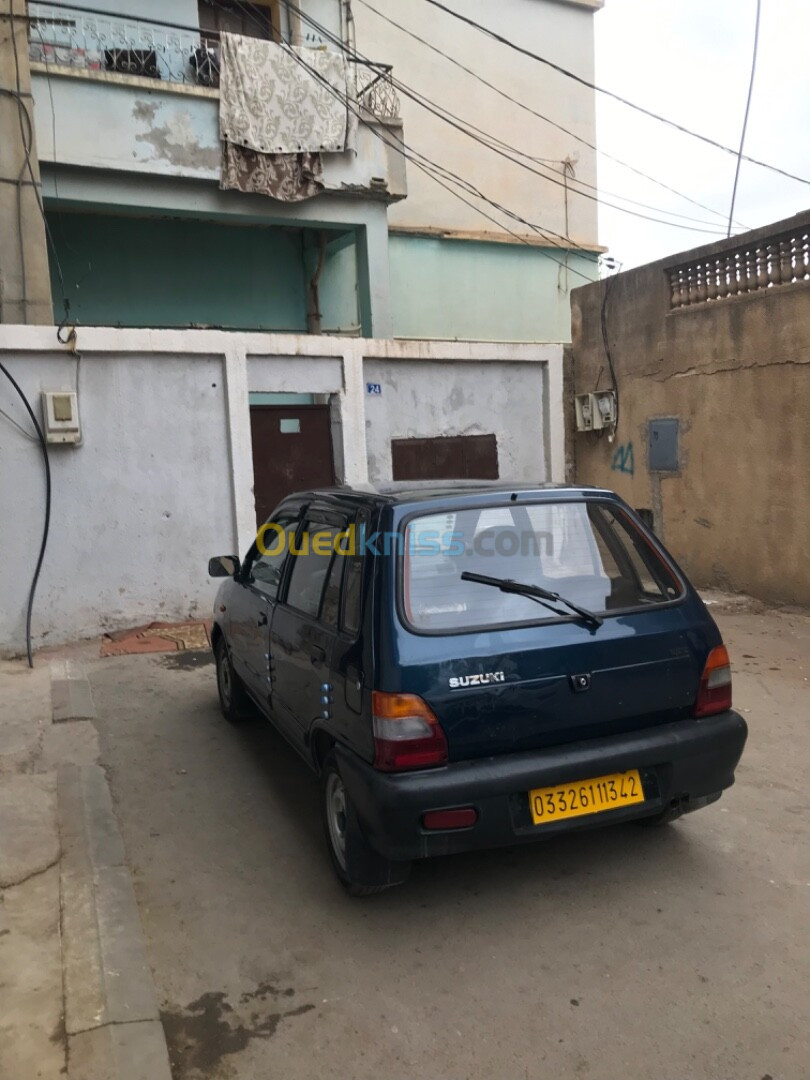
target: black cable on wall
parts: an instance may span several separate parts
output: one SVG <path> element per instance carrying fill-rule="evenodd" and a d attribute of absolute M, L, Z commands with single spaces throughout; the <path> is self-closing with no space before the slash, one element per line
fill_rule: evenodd
<path fill-rule="evenodd" d="M 34 600 L 49 535 L 51 511 L 51 499 L 52 493 L 50 463 L 46 440 L 35 414 L 23 390 L 2 362 L 0 362 L 0 370 L 10 382 L 22 401 L 36 431 L 42 450 L 45 471 L 46 487 L 46 497 L 44 523 L 41 544 L 28 596 L 25 634 L 27 658 L 29 667 L 33 667 L 31 627 Z"/>

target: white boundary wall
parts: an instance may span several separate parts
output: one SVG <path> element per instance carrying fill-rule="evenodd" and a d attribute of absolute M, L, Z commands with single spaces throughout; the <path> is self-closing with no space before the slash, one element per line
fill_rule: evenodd
<path fill-rule="evenodd" d="M 498 436 L 500 474 L 505 480 L 564 480 L 562 346 L 374 340 L 216 331 L 79 328 L 80 359 L 56 341 L 55 327 L 0 326 L 0 358 L 21 385 L 40 419 L 40 391 L 78 389 L 83 441 L 79 447 L 49 446 L 53 483 L 51 534 L 34 610 L 34 643 L 50 644 L 159 619 L 209 616 L 215 587 L 206 574 L 209 555 L 247 550 L 255 535 L 249 392 L 323 393 L 332 397 L 335 419 L 335 459 L 345 484 L 391 479 L 390 439 L 493 432 Z M 44 476 L 41 451 L 0 414 L 0 652 L 22 651 L 25 605 L 41 537 L 44 508 Z M 0 373 L 0 408 L 30 431 L 30 422 L 11 385 Z M 382 395 L 368 396 L 366 382 L 381 383 Z"/>

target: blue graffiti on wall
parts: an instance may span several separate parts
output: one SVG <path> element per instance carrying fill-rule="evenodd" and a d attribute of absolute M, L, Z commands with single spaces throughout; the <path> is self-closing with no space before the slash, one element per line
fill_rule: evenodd
<path fill-rule="evenodd" d="M 612 470 L 628 474 L 634 477 L 634 450 L 632 441 L 617 447 L 612 459 L 611 466 Z"/>

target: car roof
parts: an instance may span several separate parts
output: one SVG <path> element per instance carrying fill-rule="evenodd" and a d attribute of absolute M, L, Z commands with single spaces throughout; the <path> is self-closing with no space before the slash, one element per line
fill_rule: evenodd
<path fill-rule="evenodd" d="M 502 495 L 507 494 L 536 495 L 542 499 L 565 494 L 574 496 L 598 492 L 610 495 L 615 494 L 608 489 L 585 485 L 496 481 L 464 480 L 435 480 L 431 481 L 397 481 L 374 484 L 323 488 L 300 494 L 305 496 L 331 499 L 348 497 L 364 501 L 398 504 L 427 502 L 434 499 L 465 498 L 481 495 Z"/>

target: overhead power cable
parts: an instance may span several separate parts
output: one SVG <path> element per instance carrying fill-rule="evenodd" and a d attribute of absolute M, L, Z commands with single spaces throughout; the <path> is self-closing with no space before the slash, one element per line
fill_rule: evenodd
<path fill-rule="evenodd" d="M 733 218 L 741 166 L 751 104 L 757 63 L 761 12 L 761 0 L 756 0 L 755 31 L 754 29 L 753 49 L 750 78 L 744 116 L 739 149 L 735 172 L 727 232 L 727 237 L 731 237 Z"/>
<path fill-rule="evenodd" d="M 543 121 L 596 153 L 666 191 L 703 210 L 725 219 L 725 212 L 716 210 L 633 165 L 611 154 L 599 146 L 535 109 L 485 78 L 478 72 L 464 64 L 455 57 L 439 48 L 434 44 L 380 11 L 367 0 L 355 0 L 385 21 L 457 67 L 495 93 L 527 113 Z M 661 209 L 641 203 L 636 203 L 650 209 Z M 548 162 L 549 159 L 530 158 L 531 160 Z M 593 186 L 595 190 L 602 190 L 593 185 L 585 186 Z M 577 183 L 586 184 L 579 179 Z M 626 198 L 616 194 L 614 197 Z M 679 216 L 669 211 L 663 211 Z"/>
<path fill-rule="evenodd" d="M 522 168 L 547 181 L 566 190 L 571 190 L 563 178 L 539 170 L 513 155 L 529 156 L 518 149 L 457 116 L 393 76 L 389 75 L 389 79 L 393 87 L 436 117 L 480 144 Z M 673 227 L 715 235 L 724 235 L 718 223 L 702 223 L 713 225 L 709 230 L 639 213 L 583 191 L 574 190 L 573 193 L 629 215 Z M 350 48 L 314 18 L 303 12 L 299 12 L 300 18 L 327 40 L 343 51 L 351 59 L 369 63 L 369 58 L 355 49 Z M 237 5 L 250 17 L 250 11 L 237 1 Z M 565 237 L 567 244 L 571 245 L 571 241 Z M 284 0 L 285 4 L 289 4 L 291 0 Z M 483 139 L 473 132 L 479 132 Z"/>
<path fill-rule="evenodd" d="M 294 59 L 314 77 L 366 127 L 386 145 L 400 153 L 419 169 L 467 205 L 521 242 L 531 247 L 560 267 L 576 274 L 589 284 L 594 279 L 557 259 L 541 248 L 536 248 L 529 240 L 513 231 L 448 186 L 441 177 L 462 188 L 507 216 L 533 230 L 547 243 L 555 246 L 547 231 L 531 222 L 486 196 L 468 181 L 435 162 L 420 152 L 415 150 L 397 136 L 390 132 L 399 145 L 394 145 L 372 124 L 362 114 L 347 95 L 343 95 L 315 68 L 308 64 L 296 52 L 290 52 Z M 304 19 L 330 37 L 330 33 L 312 19 Z M 242 9 L 247 16 L 251 18 L 251 13 L 239 0 L 235 0 L 236 6 Z M 586 255 L 593 254 L 586 249 L 582 249 Z M 290 0 L 281 0 L 288 5 Z"/>
<path fill-rule="evenodd" d="M 552 247 L 562 247 L 551 239 L 552 235 L 562 241 L 566 249 L 577 248 L 587 255 L 593 254 L 589 249 L 581 248 L 561 235 L 530 222 L 491 199 L 468 182 L 415 150 L 402 140 L 395 136 L 398 146 L 391 142 L 355 108 L 348 96 L 341 96 L 316 69 L 307 64 L 291 52 L 292 56 L 312 75 L 324 84 L 327 88 L 375 137 L 410 161 L 451 193 L 482 216 L 522 243 L 534 248 L 544 257 L 590 283 L 593 279 L 573 267 L 568 266 L 531 242 L 508 228 L 476 205 L 470 203 L 454 189 L 450 188 L 436 177 L 435 172 L 446 175 L 451 183 L 463 187 L 470 193 L 533 231 Z M 95 8 L 53 0 L 49 4 L 50 8 L 78 11 L 110 17 L 110 12 Z M 181 23 L 162 20 L 149 20 L 156 25 L 196 34 L 200 33 L 200 28 Z M 328 39 L 334 37 L 328 30 L 296 8 L 302 20 L 310 24 Z M 259 21 L 250 10 L 236 0 L 236 5 L 253 21 L 259 26 Z M 115 16 L 124 19 L 137 19 L 138 15 L 116 11 Z M 339 42 L 340 49 L 347 51 L 343 43 Z M 281 0 L 289 7 L 290 0 Z"/>
<path fill-rule="evenodd" d="M 567 179 L 543 172 L 512 155 L 518 155 L 530 161 L 535 160 L 518 149 L 454 114 L 413 89 L 395 77 L 388 75 L 389 80 L 394 88 L 432 114 L 475 141 L 517 165 L 564 190 L 638 218 L 694 232 L 702 232 L 712 235 L 724 235 L 718 223 L 701 222 L 712 227 L 705 229 L 639 213 L 576 189 L 570 189 Z M 323 37 L 344 51 L 349 58 L 361 63 L 370 63 L 369 58 L 356 50 L 351 49 L 315 19 L 301 12 L 299 16 Z M 555 233 L 567 246 L 583 250 L 588 250 L 566 237 Z M 473 133 L 478 131 L 483 139 Z M 291 0 L 282 0 L 288 5 Z"/>
<path fill-rule="evenodd" d="M 736 157 L 738 152 L 722 143 L 665 117 L 614 92 L 601 87 L 503 36 L 471 18 L 451 9 L 438 0 L 424 0 L 429 4 L 513 50 L 551 68 L 563 75 L 636 111 L 685 134 Z M 741 155 L 744 160 L 809 186 L 810 180 L 755 158 L 745 155 Z"/>
<path fill-rule="evenodd" d="M 397 135 L 390 133 L 398 145 L 394 145 L 366 120 L 347 94 L 343 95 L 314 68 L 294 52 L 290 52 L 294 60 L 312 75 L 366 127 L 385 144 L 398 152 L 418 168 L 435 179 L 437 172 L 451 182 L 504 214 L 535 232 L 547 244 L 553 247 L 577 248 L 589 257 L 593 252 L 570 241 L 566 237 L 531 222 L 488 197 L 471 183 L 413 148 Z M 352 52 L 324 26 L 296 8 L 300 17 L 327 40 L 333 41 L 346 52 Z M 466 200 L 460 199 L 514 237 L 525 243 L 530 243 Z M 569 269 L 590 283 L 593 279 L 542 251 L 543 255 L 561 267 Z M 238 0 L 234 0 L 235 6 L 241 10 L 248 19 L 259 25 L 259 21 L 246 5 Z M 353 54 L 361 60 L 367 60 L 360 53 Z M 290 0 L 282 0 L 289 8 Z M 456 191 L 451 191 L 456 197 L 461 198 Z M 556 237 L 562 244 L 557 243 L 551 237 Z"/>
<path fill-rule="evenodd" d="M 567 181 L 553 173 L 535 168 L 519 158 L 524 158 L 537 164 L 541 161 L 457 116 L 396 78 L 389 76 L 392 85 L 401 93 L 441 120 L 493 152 L 547 181 L 573 194 L 635 217 L 693 232 L 704 232 L 711 235 L 722 235 L 720 227 L 714 228 L 714 224 L 650 206 L 619 194 L 613 197 L 695 223 L 687 225 L 656 216 L 636 212 L 579 189 L 580 185 L 597 192 L 600 188 L 572 177 Z M 351 59 L 367 64 L 371 63 L 368 57 L 352 49 L 311 16 L 296 7 L 297 16 Z M 247 6 L 236 1 L 236 5 L 252 23 L 264 30 L 264 25 Z M 160 20 L 151 20 L 157 25 L 198 33 L 196 28 Z M 99 9 L 54 3 L 53 7 L 70 7 L 95 14 Z M 569 247 L 587 250 L 558 233 L 554 233 Z M 289 9 L 290 0 L 282 0 Z M 708 229 L 701 228 L 700 225 L 709 225 Z"/>

